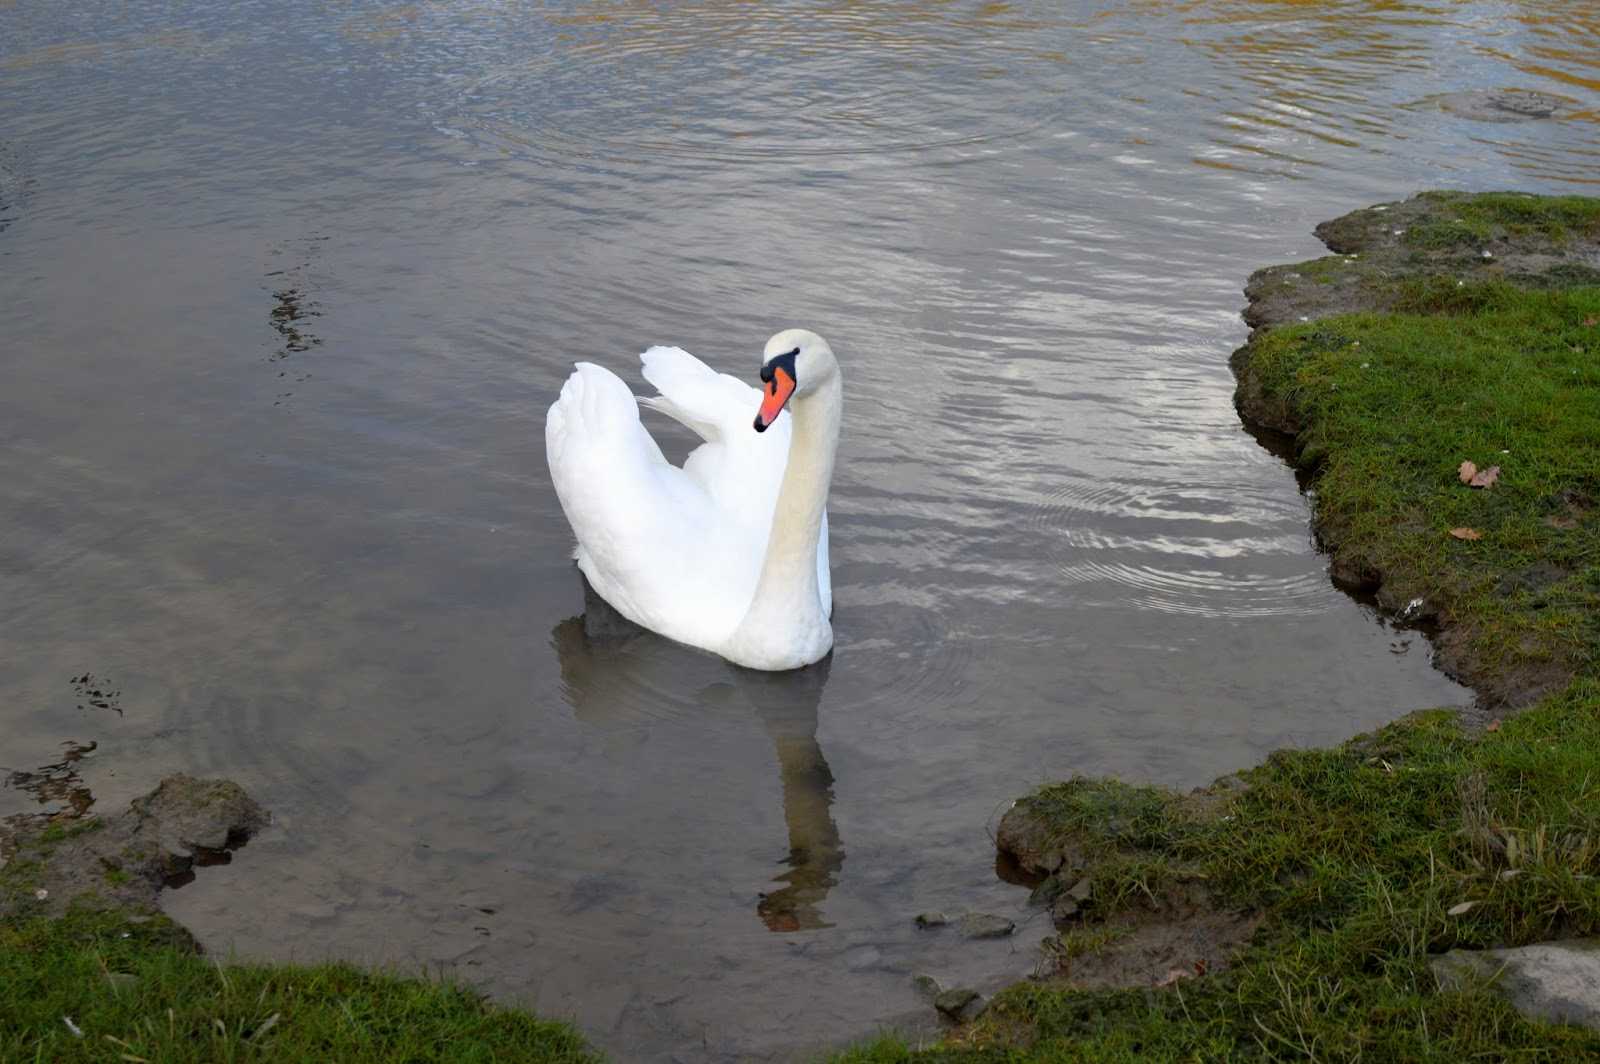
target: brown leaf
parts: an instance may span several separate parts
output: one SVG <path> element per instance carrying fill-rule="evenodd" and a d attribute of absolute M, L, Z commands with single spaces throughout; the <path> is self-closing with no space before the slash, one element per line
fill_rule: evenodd
<path fill-rule="evenodd" d="M 1458 539 L 1472 541 L 1480 540 L 1483 537 L 1481 533 L 1469 527 L 1461 527 L 1450 530 L 1450 535 Z"/>
<path fill-rule="evenodd" d="M 1495 483 L 1500 472 L 1500 467 L 1492 466 L 1485 470 L 1478 471 L 1469 481 L 1469 486 L 1476 488 L 1489 488 Z"/>
<path fill-rule="evenodd" d="M 1175 968 L 1170 970 L 1160 979 L 1155 984 L 1156 987 L 1168 987 L 1178 982 L 1179 980 L 1193 977 L 1192 973 L 1184 969 Z"/>
<path fill-rule="evenodd" d="M 1491 720 L 1485 727 L 1485 732 L 1496 732 L 1500 730 L 1501 722 L 1498 718 Z"/>
<path fill-rule="evenodd" d="M 1470 484 L 1473 478 L 1477 473 L 1477 468 L 1471 460 L 1462 462 L 1459 468 L 1459 478 L 1463 484 Z"/>

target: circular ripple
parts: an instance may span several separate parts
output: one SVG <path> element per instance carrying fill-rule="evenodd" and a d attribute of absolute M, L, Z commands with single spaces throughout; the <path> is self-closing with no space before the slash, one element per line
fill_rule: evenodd
<path fill-rule="evenodd" d="M 1333 601 L 1322 565 L 1306 558 L 1307 518 L 1302 500 L 1245 484 L 1156 481 L 1103 481 L 1075 478 L 1066 482 L 1035 514 L 1031 528 L 1048 539 L 1044 550 L 1070 584 L 1109 586 L 1117 591 L 1116 600 L 1159 611 L 1223 618 L 1239 618 L 1320 613 Z"/>
<path fill-rule="evenodd" d="M 456 110 L 435 116 L 441 132 L 473 139 L 502 154 L 538 158 L 551 154 L 598 159 L 689 158 L 712 161 L 773 160 L 818 156 L 892 153 L 981 144 L 1026 134 L 1046 123 L 1062 97 L 1038 90 L 1036 80 L 992 77 L 1035 58 L 1056 65 L 1054 60 L 1031 54 L 1033 25 L 981 17 L 926 16 L 908 4 L 901 13 L 847 10 L 818 12 L 804 19 L 760 5 L 633 11 L 600 19 L 580 15 L 563 20 L 556 40 L 538 58 L 494 71 L 465 91 Z M 996 106 L 995 93 L 1015 94 L 1014 106 Z"/>
<path fill-rule="evenodd" d="M 893 584 L 876 584 L 869 589 L 850 587 L 835 590 L 838 597 L 850 604 L 835 617 L 836 652 L 851 662 L 846 696 L 852 705 L 870 706 L 880 701 L 891 701 L 897 706 L 923 707 L 956 699 L 965 691 L 974 643 L 951 624 L 948 613 L 933 602 L 917 603 L 916 596 Z M 876 601 L 866 601 L 856 597 L 870 591 Z"/>

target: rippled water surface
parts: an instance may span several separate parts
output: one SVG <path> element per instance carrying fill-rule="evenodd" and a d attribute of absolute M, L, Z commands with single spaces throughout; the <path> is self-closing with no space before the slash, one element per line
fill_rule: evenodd
<path fill-rule="evenodd" d="M 1009 941 L 966 944 L 910 925 L 928 907 L 1025 915 L 1022 892 L 996 878 L 988 829 L 1008 801 L 1039 781 L 1085 771 L 1192 786 L 1283 746 L 1332 743 L 1408 708 L 1467 697 L 1430 667 L 1424 642 L 1386 627 L 1329 585 L 1291 472 L 1239 426 L 1225 357 L 1242 339 L 1240 284 L 1256 266 L 1316 254 L 1313 222 L 1426 186 L 1595 192 L 1600 180 L 1600 22 L 1591 3 L 1205 0 L 1129 3 L 516 4 L 0 2 L 0 765 L 55 784 L 0 790 L 0 814 L 46 799 L 116 807 L 172 769 L 233 776 L 276 812 L 273 829 L 167 902 L 213 949 L 267 957 L 345 956 L 446 969 L 580 1025 L 622 1061 L 783 1056 L 916 1012 L 911 972 L 981 982 L 1027 971 L 1040 920 Z M 766 335 L 789 323 L 817 327 L 841 354 L 847 421 L 831 505 L 838 646 L 828 665 L 785 677 L 745 673 L 624 626 L 585 600 L 542 454 L 542 416 L 574 359 L 598 360 L 633 378 L 636 351 L 676 342 L 728 370 L 753 375 Z M 1443 93 L 1535 89 L 1566 101 L 1542 121 L 1482 122 L 1440 101 Z M 672 453 L 688 447 L 681 430 L 656 425 Z"/>

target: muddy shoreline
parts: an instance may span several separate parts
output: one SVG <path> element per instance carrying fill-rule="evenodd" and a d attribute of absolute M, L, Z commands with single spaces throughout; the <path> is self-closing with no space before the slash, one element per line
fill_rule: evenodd
<path fill-rule="evenodd" d="M 159 912 L 158 893 L 167 887 L 181 885 L 195 878 L 195 868 L 230 862 L 233 853 L 270 821 L 270 814 L 232 781 L 176 774 L 163 779 L 155 789 L 133 800 L 125 811 L 108 817 L 70 808 L 53 815 L 25 814 L 0 820 L 0 852 L 7 860 L 0 868 L 0 921 L 62 916 L 73 907 L 118 911 L 144 918 Z"/>

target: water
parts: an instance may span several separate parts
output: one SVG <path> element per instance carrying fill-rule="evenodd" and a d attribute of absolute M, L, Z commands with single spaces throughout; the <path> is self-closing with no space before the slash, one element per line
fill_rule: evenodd
<path fill-rule="evenodd" d="M 1469 697 L 1430 668 L 1426 647 L 1331 588 L 1291 472 L 1238 425 L 1225 358 L 1242 339 L 1240 284 L 1254 267 L 1318 254 L 1313 222 L 1426 186 L 1592 192 L 1600 181 L 1600 20 L 1585 2 L 1004 4 L 572 5 L 570 12 L 514 3 L 152 5 L 0 0 L 0 764 L 55 783 L 0 791 L 0 814 L 88 797 L 113 810 L 173 769 L 235 777 L 277 814 L 270 832 L 166 902 L 213 950 L 260 958 L 343 956 L 453 972 L 505 998 L 571 1017 L 620 1060 L 779 1058 L 926 1010 L 908 977 L 995 981 L 1028 971 L 1040 919 L 1009 941 L 969 944 L 910 924 L 927 907 L 1026 915 L 1022 892 L 996 877 L 988 831 L 1006 803 L 1038 782 L 1084 771 L 1194 786 L 1283 746 L 1329 744 L 1411 708 Z M 847 418 L 832 504 L 837 649 L 826 669 L 757 677 L 619 625 L 586 604 L 542 454 L 542 415 L 575 358 L 599 360 L 632 378 L 636 351 L 672 342 L 752 378 L 765 337 L 790 323 L 818 328 L 840 353 Z M 1570 103 L 1552 120 L 1473 122 L 1431 97 L 1497 87 L 1551 91 Z M 681 430 L 654 423 L 672 454 L 689 446 Z"/>

